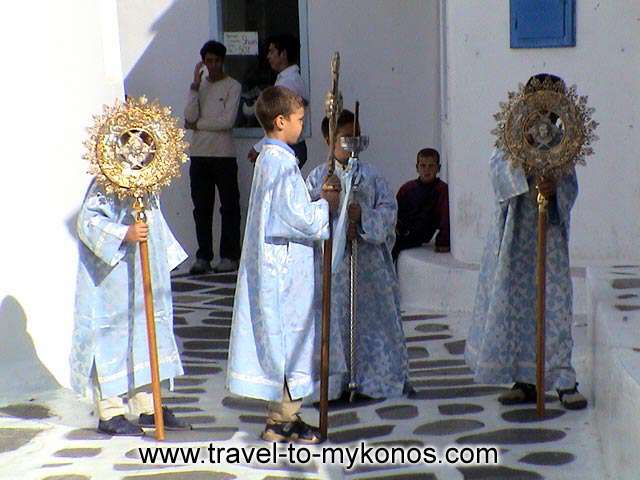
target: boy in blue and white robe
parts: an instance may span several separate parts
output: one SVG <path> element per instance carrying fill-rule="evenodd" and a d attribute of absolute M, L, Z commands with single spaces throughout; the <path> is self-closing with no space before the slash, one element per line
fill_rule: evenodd
<path fill-rule="evenodd" d="M 354 370 L 357 390 L 361 397 L 386 398 L 401 397 L 408 386 L 408 358 L 405 337 L 401 321 L 398 284 L 391 252 L 394 244 L 397 207 L 396 199 L 387 182 L 372 165 L 361 161 L 353 162 L 342 148 L 336 145 L 336 174 L 342 181 L 342 201 L 339 215 L 334 220 L 333 265 L 331 299 L 330 382 L 329 397 L 334 400 L 346 392 L 349 381 L 348 367 L 350 355 L 350 239 L 358 235 L 357 286 L 357 315 Z M 306 180 L 313 199 L 318 198 L 328 167 L 324 164 L 313 169 Z M 353 135 L 354 114 L 345 109 L 338 120 L 337 137 Z M 358 204 L 360 212 L 358 220 L 351 222 L 346 202 Z M 323 133 L 328 137 L 328 125 L 325 118 Z M 357 186 L 355 193 L 350 185 Z M 351 223 L 352 234 L 348 233 L 349 227 Z"/>
<path fill-rule="evenodd" d="M 298 168 L 296 158 L 290 147 L 267 138 L 256 162 L 248 209 L 243 246 L 235 297 L 230 346 L 227 384 L 230 391 L 239 395 L 271 401 L 280 401 L 285 379 L 292 398 L 297 399 L 312 394 L 315 368 L 312 361 L 314 345 L 315 317 L 312 308 L 315 283 L 313 265 L 313 241 L 328 237 L 328 209 L 325 200 L 311 201 Z"/>
<path fill-rule="evenodd" d="M 490 163 L 491 178 L 496 198 L 494 216 L 488 234 L 480 272 L 471 326 L 466 344 L 465 356 L 467 364 L 475 372 L 475 382 L 491 384 L 515 383 L 514 387 L 499 398 L 502 404 L 535 403 L 536 393 L 536 327 L 535 318 L 536 288 L 535 284 L 537 229 L 537 192 L 532 178 L 527 178 L 522 168 L 515 168 L 505 159 L 502 150 L 493 152 Z M 546 343 L 545 390 L 557 389 L 566 408 L 584 408 L 587 400 L 577 391 L 576 374 L 571 362 L 573 344 L 571 328 L 572 322 L 572 288 L 568 250 L 570 213 L 578 193 L 578 186 L 575 170 L 557 182 L 554 195 L 550 196 L 547 233 L 546 288 Z"/>
<path fill-rule="evenodd" d="M 298 162 L 290 145 L 296 143 L 301 133 L 304 114 L 303 100 L 288 88 L 276 86 L 263 90 L 256 104 L 257 116 L 267 135 L 264 145 L 256 161 L 248 207 L 246 225 L 234 302 L 227 376 L 227 387 L 233 394 L 269 401 L 265 430 L 261 438 L 268 441 L 294 441 L 302 443 L 317 443 L 322 440 L 319 431 L 303 422 L 298 415 L 303 398 L 312 394 L 318 374 L 315 351 L 318 324 L 313 307 L 315 288 L 313 243 L 329 237 L 329 203 L 324 199 L 311 200 L 298 166 Z M 331 203 L 336 207 L 339 199 L 334 191 Z"/>
<path fill-rule="evenodd" d="M 100 420 L 99 431 L 110 434 L 142 434 L 141 430 L 124 418 L 125 413 L 139 414 L 144 426 L 152 426 L 142 420 L 153 415 L 153 401 L 148 387 L 151 380 L 139 243 L 128 240 L 128 233 L 135 228 L 131 199 L 119 199 L 115 195 L 106 193 L 94 180 L 88 189 L 77 220 L 77 230 L 79 238 L 79 262 L 76 293 L 75 320 L 70 361 L 72 387 L 80 394 L 89 395 L 92 389 Z M 160 379 L 172 379 L 184 373 L 173 331 L 173 313 L 171 293 L 170 271 L 186 259 L 187 255 L 172 235 L 160 210 L 158 198 L 154 195 L 145 198 L 148 232 L 148 244 L 155 317 Z M 168 427 L 175 420 L 170 411 L 166 410 L 164 416 Z M 121 397 L 124 393 L 129 395 L 128 410 Z"/>

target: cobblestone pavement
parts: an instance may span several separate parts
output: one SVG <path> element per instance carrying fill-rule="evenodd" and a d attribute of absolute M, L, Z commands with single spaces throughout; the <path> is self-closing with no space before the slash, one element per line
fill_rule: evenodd
<path fill-rule="evenodd" d="M 182 352 L 186 375 L 176 381 L 175 391 L 164 393 L 164 402 L 194 425 L 192 432 L 167 432 L 166 442 L 156 443 L 151 433 L 142 438 L 109 438 L 95 432 L 96 419 L 90 404 L 78 400 L 73 393 L 63 389 L 0 408 L 0 479 L 148 479 L 167 480 L 234 479 L 333 478 L 414 480 L 557 479 L 604 479 L 600 451 L 592 419 L 593 411 L 570 412 L 562 409 L 554 393 L 548 395 L 548 416 L 540 422 L 532 407 L 503 407 L 495 399 L 506 388 L 474 384 L 463 359 L 464 340 L 469 316 L 432 312 L 404 312 L 403 320 L 409 348 L 411 377 L 417 392 L 413 397 L 351 405 L 337 405 L 330 413 L 330 445 L 350 445 L 365 441 L 370 445 L 433 446 L 441 450 L 450 445 L 494 445 L 500 448 L 501 465 L 478 467 L 378 465 L 348 470 L 338 465 L 313 464 L 308 466 L 289 464 L 255 467 L 211 464 L 171 465 L 143 465 L 138 456 L 138 447 L 171 446 L 206 448 L 210 441 L 216 445 L 265 446 L 258 438 L 264 422 L 264 403 L 230 396 L 223 388 L 235 282 L 233 273 L 201 276 L 178 275 L 174 278 L 175 330 Z M 575 328 L 577 349 L 575 359 L 583 391 L 589 392 L 587 367 L 585 318 L 577 318 Z M 317 423 L 317 411 L 310 405 L 303 408 L 303 417 L 311 423 Z"/>

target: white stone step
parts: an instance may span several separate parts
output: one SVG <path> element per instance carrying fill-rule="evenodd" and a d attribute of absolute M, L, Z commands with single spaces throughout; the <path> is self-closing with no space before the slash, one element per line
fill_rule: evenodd
<path fill-rule="evenodd" d="M 638 480 L 640 473 L 640 457 L 637 453 L 640 449 L 640 367 L 640 268 L 588 267 L 586 281 L 589 297 L 589 324 L 592 330 L 592 398 L 594 398 L 596 426 L 600 433 L 605 469 L 612 478 L 623 480 Z"/>
<path fill-rule="evenodd" d="M 418 248 L 406 250 L 400 253 L 397 265 L 401 296 L 401 305 L 404 310 L 433 310 L 455 312 L 471 312 L 473 307 L 479 270 L 479 265 L 460 262 L 454 258 L 451 253 L 435 253 L 431 245 L 427 245 Z M 585 268 L 572 268 L 574 314 L 578 315 L 587 313 L 585 273 Z"/>

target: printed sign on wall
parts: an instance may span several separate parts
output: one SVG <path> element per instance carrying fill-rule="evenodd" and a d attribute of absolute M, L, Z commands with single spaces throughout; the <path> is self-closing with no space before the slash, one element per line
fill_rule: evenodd
<path fill-rule="evenodd" d="M 259 51 L 258 46 L 258 32 L 224 32 L 224 43 L 227 49 L 227 55 L 258 55 Z"/>

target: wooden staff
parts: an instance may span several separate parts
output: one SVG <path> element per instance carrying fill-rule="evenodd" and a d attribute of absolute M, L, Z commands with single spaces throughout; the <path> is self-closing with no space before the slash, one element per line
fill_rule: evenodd
<path fill-rule="evenodd" d="M 328 399 L 329 365 L 330 329 L 331 280 L 331 269 L 332 249 L 333 231 L 331 213 L 330 216 L 330 238 L 324 241 L 323 262 L 322 310 L 321 355 L 321 377 L 320 400 L 320 418 L 319 427 L 322 438 L 327 440 L 328 432 Z"/>
<path fill-rule="evenodd" d="M 148 340 L 152 388 L 154 408 L 155 438 L 160 441 L 165 439 L 165 434 L 162 407 L 158 358 L 153 298 L 149 258 L 147 241 L 139 241 L 141 263 L 143 279 L 143 286 Z M 143 202 L 141 197 L 137 197 L 133 207 L 136 213 L 136 223 L 146 223 L 146 217 Z"/>
<path fill-rule="evenodd" d="M 538 210 L 538 214 L 536 280 L 536 396 L 536 410 L 539 417 L 545 417 L 545 317 L 546 295 L 546 248 L 547 226 L 547 213 L 548 199 L 540 192 L 539 185 L 537 198 Z M 539 179 L 538 185 L 543 180 Z"/>
<path fill-rule="evenodd" d="M 331 296 L 332 252 L 333 232 L 331 211 L 329 214 L 329 220 L 330 234 L 329 239 L 324 241 L 323 260 L 322 311 L 321 356 L 320 418 L 319 427 L 322 438 L 327 440 L 328 434 L 328 401 L 329 371 Z M 329 136 L 328 171 L 322 189 L 336 191 L 335 183 L 330 183 L 330 178 L 334 176 L 335 162 L 334 152 L 336 140 L 336 129 L 338 117 L 341 111 L 341 101 L 338 89 L 340 59 L 339 53 L 335 52 L 331 62 L 332 86 L 325 103 L 326 115 L 329 121 Z"/>

